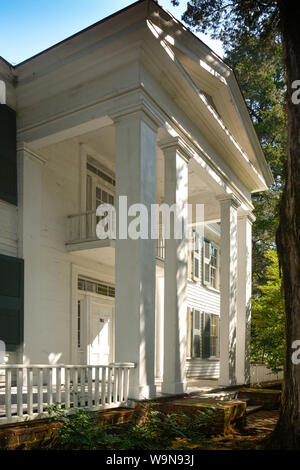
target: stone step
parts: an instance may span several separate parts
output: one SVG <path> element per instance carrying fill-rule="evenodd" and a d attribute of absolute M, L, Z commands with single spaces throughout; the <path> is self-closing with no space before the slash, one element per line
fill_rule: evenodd
<path fill-rule="evenodd" d="M 238 398 L 238 401 L 242 401 L 246 403 L 249 403 L 250 399 L 248 398 Z"/>
<path fill-rule="evenodd" d="M 220 392 L 209 393 L 201 394 L 200 397 L 202 398 L 217 399 L 215 400 L 229 401 L 236 400 L 238 392 L 235 391 L 233 392 L 220 391 Z"/>
<path fill-rule="evenodd" d="M 254 405 L 262 405 L 264 409 L 268 409 L 272 410 L 279 409 L 281 400 L 281 390 L 266 389 L 262 389 L 251 387 L 247 388 L 241 388 L 238 393 L 238 400 L 245 399 L 249 399 L 249 404 Z"/>
<path fill-rule="evenodd" d="M 261 405 L 247 405 L 245 413 L 247 415 L 251 414 L 263 409 L 263 406 Z"/>

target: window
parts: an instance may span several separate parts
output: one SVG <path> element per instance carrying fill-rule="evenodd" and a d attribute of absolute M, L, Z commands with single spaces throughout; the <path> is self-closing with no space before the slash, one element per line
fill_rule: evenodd
<path fill-rule="evenodd" d="M 115 180 L 112 173 L 93 158 L 89 156 L 87 157 L 86 174 L 86 209 L 88 213 L 86 221 L 86 231 L 88 238 L 95 237 L 97 224 L 100 220 L 99 216 L 95 217 L 95 213 L 99 205 L 104 204 L 109 204 L 114 205 L 115 201 Z"/>
<path fill-rule="evenodd" d="M 200 311 L 196 309 L 192 309 L 192 316 L 191 343 L 192 357 L 197 358 L 207 359 L 211 357 L 219 357 L 219 316 Z"/>
<path fill-rule="evenodd" d="M 100 204 L 108 203 L 114 205 L 115 184 L 115 180 L 110 176 L 103 171 L 105 170 L 99 170 L 93 166 L 89 163 L 87 163 L 87 195 L 86 199 L 87 203 L 87 210 L 96 210 Z"/>
<path fill-rule="evenodd" d="M 115 296 L 115 287 L 106 283 L 88 279 L 80 277 L 79 279 L 78 277 L 78 290 L 80 290 L 93 293 L 110 297 L 114 298 Z"/>
<path fill-rule="evenodd" d="M 215 289 L 219 289 L 219 250 L 217 246 L 210 241 L 204 238 L 203 249 L 203 284 L 211 287 Z"/>

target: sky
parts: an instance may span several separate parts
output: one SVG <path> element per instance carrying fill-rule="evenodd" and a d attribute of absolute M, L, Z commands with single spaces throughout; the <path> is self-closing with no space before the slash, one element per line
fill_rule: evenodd
<path fill-rule="evenodd" d="M 133 3 L 133 0 L 0 0 L 1 21 L 0 26 L 0 55 L 9 62 L 15 65 L 100 20 Z M 187 0 L 180 0 L 180 6 L 175 7 L 171 4 L 171 0 L 159 0 L 160 4 L 180 20 L 187 4 Z M 199 37 L 218 54 L 222 57 L 222 48 L 221 43 L 201 34 Z"/>

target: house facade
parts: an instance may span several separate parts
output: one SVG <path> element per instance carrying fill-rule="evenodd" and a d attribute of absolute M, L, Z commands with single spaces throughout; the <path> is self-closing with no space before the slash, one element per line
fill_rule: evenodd
<path fill-rule="evenodd" d="M 273 178 L 266 162 L 233 71 L 203 43 L 153 0 L 142 0 L 16 66 L 0 59 L 0 338 L 5 343 L 8 364 L 108 364 L 112 362 L 134 362 L 129 395 L 133 398 L 154 397 L 159 383 L 163 393 L 183 393 L 187 377 L 218 379 L 221 385 L 248 383 L 249 377 L 249 343 L 251 283 L 251 228 L 253 220 L 251 193 L 266 190 Z M 204 205 L 204 225 L 200 233 L 192 223 L 193 241 L 171 239 L 98 239 L 96 207 L 105 202 L 118 206 L 119 196 L 127 196 L 128 206 L 141 202 L 148 208 L 154 203 Z M 187 218 L 184 208 L 181 217 Z"/>

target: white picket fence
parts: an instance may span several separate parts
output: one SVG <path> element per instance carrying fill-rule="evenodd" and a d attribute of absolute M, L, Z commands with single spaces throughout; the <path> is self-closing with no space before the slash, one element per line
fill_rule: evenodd
<path fill-rule="evenodd" d="M 280 380 L 282 380 L 283 376 L 283 372 L 275 373 L 277 374 L 273 373 L 270 369 L 268 369 L 266 365 L 262 363 L 251 363 L 250 368 L 250 383 L 253 384 L 257 384 L 265 382 Z"/>
<path fill-rule="evenodd" d="M 135 367 L 135 363 L 114 363 L 106 365 L 0 365 L 0 371 L 5 377 L 2 387 L 0 383 L 0 424 L 22 421 L 45 417 L 49 417 L 49 407 L 54 405 L 68 413 L 79 407 L 84 409 L 95 410 L 127 406 L 130 375 L 130 371 Z"/>

